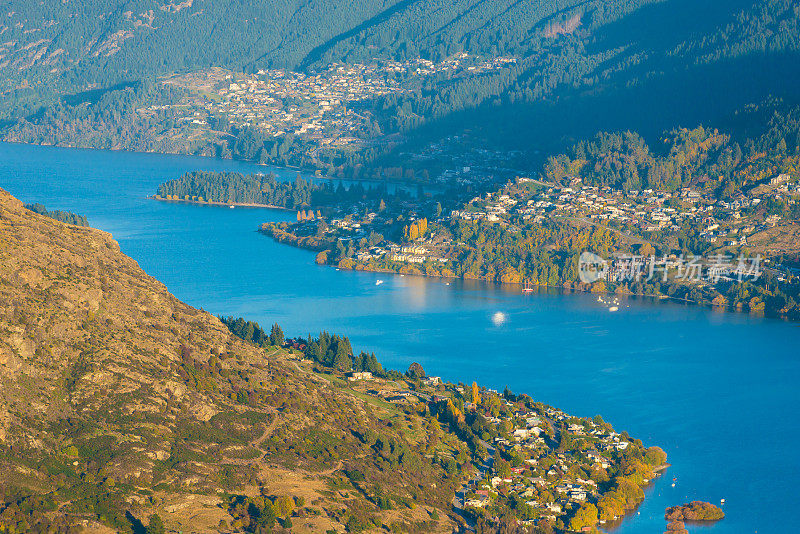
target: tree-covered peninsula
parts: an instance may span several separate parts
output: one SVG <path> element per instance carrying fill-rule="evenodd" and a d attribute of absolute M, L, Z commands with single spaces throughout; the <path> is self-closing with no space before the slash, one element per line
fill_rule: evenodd
<path fill-rule="evenodd" d="M 279 181 L 274 173 L 245 175 L 233 172 L 210 172 L 196 171 L 187 173 L 179 178 L 165 182 L 158 187 L 156 199 L 188 201 L 202 203 L 214 203 L 278 207 L 292 209 L 311 205 L 313 201 L 313 194 L 323 189 L 299 177 L 293 182 Z"/>
<path fill-rule="evenodd" d="M 278 241 L 318 251 L 317 263 L 352 269 L 493 282 L 665 298 L 800 320 L 800 108 L 774 101 L 741 109 L 727 131 L 703 127 L 670 129 L 654 144 L 635 132 L 603 132 L 576 144 L 567 152 L 546 158 L 537 174 L 517 176 L 460 204 L 451 196 L 439 202 L 423 198 L 404 211 L 384 210 L 373 202 L 326 220 L 265 223 L 260 230 Z M 608 259 L 608 273 L 590 285 L 579 279 L 579 256 L 587 250 Z M 703 276 L 687 276 L 687 262 L 703 265 Z M 636 257 L 642 268 L 628 276 L 626 260 Z"/>
<path fill-rule="evenodd" d="M 282 181 L 273 173 L 245 175 L 237 172 L 216 172 L 194 171 L 160 185 L 154 198 L 158 200 L 181 201 L 185 202 L 282 208 L 303 211 L 302 220 L 317 218 L 324 211 L 327 215 L 333 211 L 348 210 L 361 201 L 371 201 L 376 203 L 401 202 L 411 198 L 413 194 L 400 186 L 390 192 L 385 182 L 366 187 L 362 182 L 351 183 L 346 186 L 340 181 L 336 184 L 331 180 L 311 181 L 298 175 L 293 181 Z"/>

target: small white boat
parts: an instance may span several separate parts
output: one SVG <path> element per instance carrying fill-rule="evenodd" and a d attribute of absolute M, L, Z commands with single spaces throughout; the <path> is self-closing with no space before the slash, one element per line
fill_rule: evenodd
<path fill-rule="evenodd" d="M 376 286 L 380 285 L 384 283 L 384 281 L 379 279 L 380 280 L 376 280 L 375 284 Z"/>
<path fill-rule="evenodd" d="M 673 487 L 675 487 L 676 484 L 674 482 L 670 485 Z"/>
<path fill-rule="evenodd" d="M 522 290 L 523 293 L 531 293 L 534 291 L 532 286 L 528 283 L 526 281 L 526 283 L 523 289 Z"/>
<path fill-rule="evenodd" d="M 721 504 L 725 504 L 725 502 L 726 502 L 724 498 L 723 498 L 720 500 Z"/>
<path fill-rule="evenodd" d="M 236 207 L 232 205 L 229 206 L 230 209 L 234 209 Z"/>
<path fill-rule="evenodd" d="M 609 308 L 609 312 L 614 312 L 618 311 L 619 308 L 617 306 L 613 306 Z"/>

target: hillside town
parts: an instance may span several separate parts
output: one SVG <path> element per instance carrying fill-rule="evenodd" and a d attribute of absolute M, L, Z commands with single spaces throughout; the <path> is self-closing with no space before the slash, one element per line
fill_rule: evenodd
<path fill-rule="evenodd" d="M 419 88 L 424 81 L 435 77 L 451 79 L 462 76 L 474 76 L 508 67 L 517 61 L 512 57 L 480 58 L 462 53 L 438 62 L 417 58 L 405 61 L 386 61 L 367 64 L 332 63 L 321 71 L 305 73 L 281 69 L 260 70 L 252 75 L 215 68 L 166 78 L 162 83 L 188 90 L 190 95 L 170 106 L 179 116 L 177 122 L 196 129 L 217 130 L 220 119 L 237 128 L 254 127 L 273 137 L 293 135 L 313 140 L 321 146 L 337 146 L 360 145 L 383 134 L 371 110 L 359 103 L 392 94 L 408 93 Z"/>
<path fill-rule="evenodd" d="M 474 473 L 465 473 L 462 488 L 456 495 L 455 506 L 473 519 L 484 517 L 495 520 L 510 508 L 514 510 L 520 525 L 527 526 L 546 523 L 577 531 L 616 520 L 643 498 L 640 487 L 647 485 L 666 466 L 664 453 L 656 447 L 645 448 L 641 441 L 616 431 L 601 418 L 581 418 L 533 401 L 527 396 L 517 397 L 507 391 L 502 393 L 489 389 L 444 382 L 440 377 L 407 375 L 388 379 L 366 371 L 354 371 L 344 374 L 348 387 L 362 394 L 373 396 L 403 409 L 419 412 L 421 406 L 430 406 L 427 410 L 454 429 L 461 428 L 472 436 L 478 458 Z M 633 486 L 632 496 L 620 503 L 615 492 L 625 485 Z"/>
<path fill-rule="evenodd" d="M 800 184 L 788 174 L 780 174 L 748 194 L 728 200 L 717 199 L 712 193 L 686 187 L 675 192 L 657 191 L 652 189 L 625 191 L 586 185 L 574 177 L 569 185 L 563 186 L 520 176 L 504 190 L 473 198 L 464 209 L 451 212 L 454 218 L 470 221 L 484 220 L 504 225 L 531 223 L 540 223 L 549 217 L 566 217 L 624 229 L 628 234 L 641 235 L 651 232 L 676 232 L 689 229 L 699 229 L 699 237 L 709 245 L 729 247 L 747 244 L 748 237 L 776 226 L 782 221 L 780 216 L 767 213 L 757 208 L 765 201 L 786 199 L 793 205 L 800 194 Z"/>
<path fill-rule="evenodd" d="M 468 244 L 454 243 L 446 229 L 453 221 L 482 222 L 498 225 L 513 233 L 527 226 L 537 226 L 553 219 L 564 219 L 578 226 L 601 225 L 613 229 L 632 242 L 643 244 L 655 233 L 667 243 L 677 234 L 695 233 L 697 242 L 705 249 L 731 253 L 742 246 L 756 246 L 772 228 L 797 224 L 761 208 L 776 200 L 786 200 L 793 205 L 800 194 L 800 185 L 788 175 L 778 175 L 745 195 L 728 200 L 719 200 L 709 193 L 689 187 L 674 192 L 647 190 L 627 192 L 585 185 L 576 178 L 568 185 L 559 185 L 519 176 L 502 189 L 472 198 L 462 208 L 436 218 L 429 232 L 409 242 L 390 239 L 396 232 L 398 215 L 404 216 L 403 224 L 413 223 L 420 203 L 407 201 L 390 211 L 374 212 L 369 204 L 353 206 L 321 228 L 318 220 L 303 220 L 285 231 L 299 237 L 315 235 L 333 248 L 339 243 L 355 248 L 349 256 L 360 263 L 385 262 L 423 264 L 429 261 L 444 264 L 455 261 Z M 368 242 L 357 245 L 373 233 L 386 237 L 380 243 Z M 774 250 L 756 250 L 766 255 Z M 779 246 L 781 242 L 772 242 L 772 246 Z"/>

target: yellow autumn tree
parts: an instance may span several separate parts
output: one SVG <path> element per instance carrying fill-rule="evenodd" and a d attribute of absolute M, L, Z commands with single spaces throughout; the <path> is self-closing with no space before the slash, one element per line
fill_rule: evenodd
<path fill-rule="evenodd" d="M 403 231 L 403 235 L 404 239 L 408 241 L 412 241 L 424 236 L 427 231 L 427 219 L 423 218 L 413 222 L 409 226 L 404 226 Z"/>
<path fill-rule="evenodd" d="M 292 513 L 294 506 L 294 501 L 289 496 L 283 495 L 278 497 L 275 501 L 273 505 L 274 512 L 277 517 L 282 518 L 286 517 Z"/>
<path fill-rule="evenodd" d="M 500 283 L 513 284 L 511 283 L 517 284 L 522 282 L 522 276 L 514 268 L 509 266 L 500 274 Z"/>
<path fill-rule="evenodd" d="M 481 401 L 480 392 L 476 382 L 473 382 L 472 387 L 472 402 L 476 404 L 476 405 L 480 403 Z"/>
<path fill-rule="evenodd" d="M 451 399 L 448 399 L 446 407 L 446 414 L 450 421 L 455 423 L 464 421 L 464 416 L 461 412 L 453 403 Z"/>
<path fill-rule="evenodd" d="M 571 519 L 570 519 L 568 528 L 572 531 L 580 531 L 586 527 L 592 527 L 598 522 L 598 511 L 596 505 L 589 503 L 582 503 L 577 509 Z"/>

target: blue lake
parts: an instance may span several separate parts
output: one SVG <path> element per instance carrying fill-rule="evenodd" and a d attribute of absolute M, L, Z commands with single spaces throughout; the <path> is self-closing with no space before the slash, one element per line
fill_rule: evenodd
<path fill-rule="evenodd" d="M 277 321 L 289 335 L 316 333 L 323 329 L 349 335 L 356 350 L 374 351 L 386 366 L 403 370 L 416 360 L 430 373 L 452 380 L 529 393 L 536 399 L 585 417 L 600 414 L 618 429 L 665 449 L 672 467 L 648 491 L 647 501 L 614 532 L 623 534 L 663 532 L 665 507 L 697 499 L 718 502 L 725 497 L 726 519 L 711 527 L 689 529 L 713 533 L 784 533 L 800 503 L 797 482 L 800 478 L 800 425 L 795 415 L 800 402 L 800 327 L 778 320 L 648 300 L 623 300 L 619 312 L 611 313 L 590 295 L 548 293 L 524 295 L 517 289 L 367 273 L 342 272 L 313 264 L 314 254 L 279 244 L 255 232 L 261 222 L 294 219 L 294 213 L 274 210 L 196 206 L 147 200 L 158 184 L 193 169 L 265 172 L 261 166 L 204 158 L 0 144 L 0 186 L 25 202 L 41 202 L 51 209 L 67 209 L 87 216 L 92 226 L 111 232 L 124 251 L 182 300 L 216 314 L 245 316 L 267 326 Z M 501 311 L 507 320 L 498 326 L 491 317 Z M 297 172 L 275 169 L 276 173 L 291 180 Z"/>

